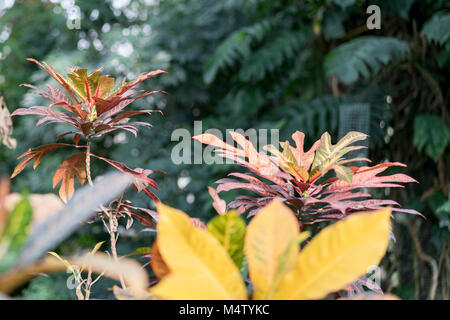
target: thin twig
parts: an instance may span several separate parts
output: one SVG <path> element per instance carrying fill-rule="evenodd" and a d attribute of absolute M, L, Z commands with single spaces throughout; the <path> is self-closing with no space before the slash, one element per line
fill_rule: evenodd
<path fill-rule="evenodd" d="M 85 287 L 84 285 L 85 295 L 84 300 L 89 300 L 90 298 L 91 289 L 92 285 L 92 268 L 89 268 L 88 275 L 87 277 Z"/>
<path fill-rule="evenodd" d="M 432 275 L 432 282 L 430 286 L 429 293 L 427 299 L 430 300 L 434 300 L 438 283 L 438 266 L 435 260 L 427 254 L 423 252 L 419 239 L 417 235 L 418 233 L 417 220 L 415 219 L 408 225 L 411 237 L 412 238 L 416 253 L 417 253 L 418 259 L 424 261 L 429 264 L 431 269 Z"/>
<path fill-rule="evenodd" d="M 101 209 L 108 218 L 109 223 L 109 227 L 103 219 L 102 220 L 108 233 L 109 233 L 110 237 L 111 254 L 112 254 L 114 260 L 117 262 L 120 260 L 118 258 L 116 245 L 118 238 L 119 234 L 116 235 L 118 222 L 116 217 L 113 212 L 108 211 L 107 209 L 102 206 L 101 205 Z M 123 289 L 127 289 L 121 273 L 119 276 L 121 285 Z"/>

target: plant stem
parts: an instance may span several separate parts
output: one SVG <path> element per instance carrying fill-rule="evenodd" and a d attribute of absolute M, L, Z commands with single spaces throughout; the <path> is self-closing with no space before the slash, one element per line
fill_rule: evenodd
<path fill-rule="evenodd" d="M 119 260 L 118 258 L 116 245 L 117 239 L 116 234 L 118 222 L 116 217 L 111 211 L 108 216 L 109 222 L 109 229 L 111 249 L 112 254 L 115 261 L 118 262 Z M 127 289 L 121 273 L 120 275 L 120 282 L 123 289 Z"/>
<path fill-rule="evenodd" d="M 87 141 L 86 159 L 86 173 L 89 185 L 92 186 L 93 186 L 92 178 L 91 177 L 90 162 L 90 158 L 91 152 L 90 154 L 91 147 L 91 143 L 89 138 Z"/>
<path fill-rule="evenodd" d="M 116 244 L 118 235 L 117 237 L 116 235 L 118 222 L 116 217 L 113 212 L 110 212 L 101 206 L 102 211 L 105 213 L 108 218 L 109 222 L 109 228 L 104 224 L 110 236 L 111 253 L 115 261 L 118 262 L 119 260 L 118 258 Z M 91 179 L 90 160 L 91 142 L 89 138 L 87 139 L 86 162 L 86 173 L 88 181 L 90 186 L 93 186 L 92 177 Z M 123 289 L 127 289 L 122 275 L 120 275 L 120 282 Z M 119 202 L 123 201 L 122 200 L 122 196 Z"/>
<path fill-rule="evenodd" d="M 85 300 L 89 300 L 90 298 L 91 289 L 92 281 L 92 268 L 89 268 L 88 274 L 85 286 Z"/>

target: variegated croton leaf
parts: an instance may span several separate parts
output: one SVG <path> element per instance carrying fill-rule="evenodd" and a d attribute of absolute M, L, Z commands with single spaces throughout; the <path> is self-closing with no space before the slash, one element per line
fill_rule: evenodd
<path fill-rule="evenodd" d="M 217 181 L 218 187 L 210 192 L 215 204 L 220 203 L 219 193 L 236 189 L 252 191 L 257 196 L 237 196 L 234 201 L 227 204 L 227 209 L 237 209 L 239 213 L 248 212 L 249 217 L 255 214 L 275 197 L 294 207 L 302 224 L 313 224 L 318 222 L 341 219 L 352 212 L 377 209 L 387 206 L 394 206 L 393 211 L 421 214 L 414 210 L 398 208 L 399 204 L 393 200 L 371 199 L 371 194 L 365 190 L 372 188 L 403 187 L 402 183 L 418 182 L 405 174 L 379 175 L 390 167 L 407 167 L 400 162 L 388 162 L 372 166 L 350 166 L 349 164 L 357 162 L 371 162 L 367 158 L 346 158 L 349 152 L 362 148 L 352 144 L 367 138 L 365 134 L 358 132 L 349 132 L 333 146 L 329 133 L 325 132 L 306 153 L 304 149 L 305 134 L 298 131 L 291 136 L 296 145 L 292 147 L 288 141 L 280 143 L 281 149 L 269 144 L 265 149 L 270 155 L 257 151 L 248 139 L 235 131 L 230 135 L 240 148 L 227 144 L 212 134 L 203 134 L 193 137 L 200 142 L 214 147 L 219 156 L 233 160 L 250 171 L 249 173 L 229 173 L 229 177 Z"/>
<path fill-rule="evenodd" d="M 66 76 L 61 75 L 55 69 L 45 62 L 40 62 L 34 59 L 26 59 L 35 63 L 52 77 L 63 88 L 59 88 L 49 84 L 43 89 L 27 84 L 22 85 L 33 89 L 39 95 L 47 99 L 51 102 L 48 106 L 36 106 L 16 109 L 11 116 L 24 115 L 36 115 L 41 117 L 35 126 L 56 122 L 69 124 L 73 129 L 62 134 L 56 138 L 56 142 L 67 136 L 72 136 L 72 144 L 54 144 L 36 147 L 19 156 L 22 160 L 13 172 L 12 177 L 20 173 L 30 161 L 34 160 L 33 168 L 37 166 L 45 155 L 62 147 L 86 148 L 86 151 L 67 158 L 56 171 L 53 182 L 54 187 L 61 181 L 59 193 L 63 200 L 68 200 L 74 192 L 74 176 L 82 184 L 87 177 L 81 171 L 86 171 L 86 156 L 96 156 L 87 148 L 90 140 L 101 136 L 107 133 L 119 130 L 125 130 L 136 136 L 140 126 L 150 126 L 148 122 L 136 121 L 131 121 L 131 118 L 140 115 L 149 115 L 162 112 L 158 110 L 123 110 L 129 105 L 137 100 L 162 91 L 133 90 L 136 86 L 145 80 L 166 72 L 162 70 L 157 70 L 145 73 L 128 82 L 124 80 L 116 83 L 116 79 L 107 75 L 101 75 L 102 67 L 91 73 L 85 68 L 77 67 L 70 67 Z M 130 173 L 135 180 L 136 191 L 143 191 L 153 199 L 158 199 L 147 187 L 157 188 L 155 181 L 146 176 L 156 171 L 138 169 L 132 170 L 122 163 L 97 156 L 122 172 Z M 86 141 L 86 145 L 80 144 L 82 138 Z"/>

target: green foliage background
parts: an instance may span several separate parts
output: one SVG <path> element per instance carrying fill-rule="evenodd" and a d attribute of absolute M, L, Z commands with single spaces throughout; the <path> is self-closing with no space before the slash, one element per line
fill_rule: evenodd
<path fill-rule="evenodd" d="M 383 262 L 383 289 L 405 298 L 427 298 L 433 286 L 433 274 L 428 255 L 438 268 L 436 298 L 448 299 L 449 259 L 450 201 L 449 197 L 450 131 L 448 74 L 450 70 L 450 5 L 444 0 L 357 1 L 315 0 L 246 0 L 112 0 L 102 1 L 74 0 L 7 0 L 0 3 L 0 95 L 4 96 L 10 110 L 43 102 L 19 84 L 26 83 L 42 86 L 49 81 L 48 76 L 24 59 L 30 57 L 49 62 L 61 72 L 66 66 L 77 65 L 93 68 L 104 65 L 106 73 L 129 78 L 145 71 L 161 68 L 170 73 L 142 83 L 145 89 L 161 89 L 170 93 L 135 103 L 141 107 L 162 109 L 164 116 L 154 115 L 149 119 L 155 128 L 141 130 L 138 140 L 124 134 L 102 138 L 93 147 L 97 154 L 125 162 L 128 166 L 164 170 L 167 174 L 154 176 L 160 188 L 159 197 L 166 203 L 207 221 L 214 214 L 206 187 L 226 175 L 231 167 L 222 165 L 174 165 L 170 160 L 171 151 L 176 142 L 171 141 L 171 132 L 178 127 L 193 131 L 193 121 L 203 120 L 203 129 L 279 128 L 282 142 L 296 130 L 306 132 L 310 144 L 328 130 L 335 139 L 344 132 L 356 128 L 370 135 L 369 156 L 374 162 L 399 161 L 409 165 L 405 172 L 421 182 L 398 191 L 387 191 L 385 195 L 423 213 L 426 219 L 397 214 L 395 226 L 396 242 Z M 19 141 L 16 151 L 0 146 L 0 174 L 9 175 L 17 163 L 16 157 L 31 147 L 51 142 L 65 127 L 57 124 L 34 128 L 36 119 L 29 117 L 14 118 L 14 137 Z M 15 191 L 28 190 L 35 193 L 53 192 L 50 178 L 65 155 L 61 151 L 46 158 L 35 172 L 29 167 L 12 182 Z M 86 226 L 58 249 L 64 253 L 91 247 L 106 236 L 99 225 Z M 131 252 L 137 247 L 149 245 L 152 234 L 140 233 L 144 236 L 128 235 L 121 237 L 119 250 L 122 255 Z M 381 9 L 381 30 L 368 30 L 366 7 L 376 3 Z M 39 288 L 49 286 L 45 280 L 37 280 L 24 294 L 29 297 L 38 297 Z M 67 22 L 78 7 L 81 16 L 79 29 L 68 29 Z M 129 193 L 133 201 L 143 206 L 154 207 L 144 196 Z M 107 170 L 102 163 L 93 161 L 94 176 Z M 352 106 L 356 118 L 345 118 L 342 111 L 345 106 Z M 180 182 L 180 178 L 190 182 L 184 187 Z M 421 247 L 414 246 L 414 239 L 418 239 Z"/>

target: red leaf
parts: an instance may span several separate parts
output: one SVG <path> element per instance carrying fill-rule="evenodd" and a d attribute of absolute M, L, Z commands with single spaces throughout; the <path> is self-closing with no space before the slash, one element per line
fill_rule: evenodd
<path fill-rule="evenodd" d="M 58 73 L 49 65 L 45 62 L 41 63 L 37 60 L 30 58 L 25 59 L 29 61 L 35 63 L 45 71 L 59 83 L 72 97 L 77 103 L 79 103 L 70 86 L 62 76 Z"/>
<path fill-rule="evenodd" d="M 167 73 L 166 71 L 158 69 L 158 70 L 151 71 L 144 74 L 139 75 L 137 78 L 131 81 L 126 85 L 121 88 L 115 95 L 120 96 L 127 92 L 129 90 L 133 88 L 137 85 L 143 81 L 152 77 L 163 73 Z"/>
<path fill-rule="evenodd" d="M 29 108 L 20 108 L 15 110 L 10 116 L 23 115 L 35 115 L 44 116 L 37 122 L 36 127 L 46 122 L 63 122 L 68 123 L 76 126 L 79 122 L 68 114 L 60 111 L 54 110 L 49 107 L 38 106 L 34 106 Z"/>
<path fill-rule="evenodd" d="M 154 200 L 158 202 L 158 198 L 146 187 L 152 187 L 158 191 L 157 183 L 146 175 L 156 172 L 151 170 L 145 170 L 140 168 L 132 169 L 128 168 L 125 164 L 112 160 L 95 155 L 91 153 L 92 156 L 104 161 L 108 163 L 120 171 L 131 175 L 134 179 L 133 183 L 135 188 L 137 192 L 144 191 L 145 194 Z"/>
<path fill-rule="evenodd" d="M 334 182 L 327 188 L 326 193 L 329 193 L 339 189 L 349 191 L 358 188 L 371 188 L 394 187 L 404 187 L 397 183 L 406 183 L 417 182 L 416 180 L 404 174 L 396 174 L 385 176 L 375 176 L 384 171 L 389 167 L 394 166 L 406 166 L 401 163 L 383 163 L 372 167 L 361 167 L 355 172 L 353 176 L 353 180 L 351 185 L 343 180 L 338 180 Z"/>
<path fill-rule="evenodd" d="M 67 108 L 67 106 L 71 105 L 72 103 L 70 99 L 65 95 L 63 91 L 56 87 L 48 84 L 45 86 L 48 88 L 47 91 L 45 91 L 35 86 L 28 84 L 22 84 L 19 86 L 23 86 L 36 90 L 38 94 L 49 100 L 53 102 L 52 106 L 53 105 L 60 105 Z"/>
<path fill-rule="evenodd" d="M 163 113 L 159 110 L 140 110 L 138 111 L 127 111 L 120 114 L 112 119 L 108 122 L 107 123 L 109 124 L 117 122 L 123 119 L 126 119 L 133 116 L 137 115 L 146 114 L 150 115 L 153 113 L 157 112 L 162 114 Z"/>

